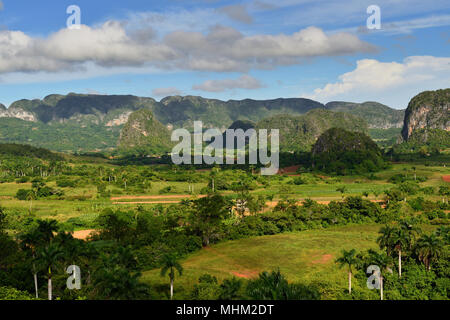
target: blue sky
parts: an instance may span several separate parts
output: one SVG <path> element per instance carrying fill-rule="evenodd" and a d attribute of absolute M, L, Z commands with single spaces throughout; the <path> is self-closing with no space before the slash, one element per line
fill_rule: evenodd
<path fill-rule="evenodd" d="M 130 94 L 153 97 L 158 100 L 170 94 L 197 95 L 225 100 L 246 98 L 265 99 L 284 97 L 308 97 L 324 103 L 337 100 L 360 102 L 367 101 L 378 101 L 395 108 L 405 108 L 412 97 L 421 91 L 450 87 L 450 2 L 446 0 L 423 1 L 373 0 L 332 1 L 328 0 L 272 0 L 226 1 L 214 0 L 124 1 L 46 0 L 40 1 L 18 0 L 0 0 L 0 102 L 7 106 L 15 100 L 41 98 L 52 93 Z M 379 6 L 381 15 L 381 30 L 367 30 L 367 7 L 374 4 Z M 69 16 L 66 12 L 68 5 L 77 5 L 81 10 L 81 28 L 72 30 L 67 29 L 66 21 Z"/>

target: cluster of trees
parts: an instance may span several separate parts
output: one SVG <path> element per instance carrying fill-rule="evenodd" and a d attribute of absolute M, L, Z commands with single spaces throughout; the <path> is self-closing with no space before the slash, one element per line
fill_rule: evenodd
<path fill-rule="evenodd" d="M 345 267 L 348 272 L 348 298 L 361 298 L 362 290 L 352 294 L 352 279 L 353 275 L 364 286 L 368 276 L 373 276 L 369 280 L 380 293 L 380 299 L 383 300 L 385 296 L 389 299 L 448 299 L 450 295 L 450 286 L 448 280 L 450 275 L 449 254 L 450 239 L 448 226 L 441 226 L 430 234 L 425 233 L 411 220 L 401 220 L 393 225 L 387 225 L 380 229 L 377 241 L 381 251 L 370 249 L 359 253 L 354 249 L 348 251 L 343 249 L 341 256 L 336 261 L 341 267 Z M 397 269 L 396 275 L 393 269 Z"/>
<path fill-rule="evenodd" d="M 335 201 L 325 206 L 308 199 L 300 206 L 293 200 L 280 201 L 270 214 L 261 212 L 266 199 L 255 197 L 243 188 L 237 190 L 235 195 L 225 197 L 215 192 L 203 198 L 185 201 L 180 205 L 157 207 L 147 210 L 141 207 L 134 211 L 105 209 L 96 220 L 98 232 L 88 241 L 74 239 L 71 234 L 64 231 L 64 226 L 52 220 L 36 220 L 29 218 L 14 239 L 5 232 L 8 224 L 5 213 L 1 211 L 0 251 L 2 256 L 0 261 L 0 285 L 31 293 L 38 297 L 43 297 L 43 290 L 47 291 L 47 298 L 57 297 L 63 299 L 87 298 L 92 299 L 130 299 L 159 298 L 173 295 L 175 275 L 182 275 L 182 267 L 178 262 L 180 258 L 203 247 L 219 241 L 310 229 L 355 223 L 388 223 L 399 220 L 402 216 L 417 216 L 412 209 L 410 214 L 404 210 L 404 201 L 392 201 L 386 208 L 360 197 L 347 197 L 341 202 Z M 221 284 L 209 276 L 202 278 L 192 292 L 192 299 L 208 297 L 220 298 L 237 296 L 257 299 L 320 298 L 317 288 L 288 284 L 280 273 L 262 273 L 257 280 L 250 281 L 245 288 L 235 278 Z M 420 261 L 428 271 L 443 258 L 443 248 L 448 248 L 448 229 L 441 228 L 437 234 L 428 237 L 401 221 L 398 227 L 384 230 L 379 242 L 385 250 L 386 257 L 399 256 L 399 275 L 404 264 L 409 271 L 412 261 Z M 168 277 L 169 287 L 152 290 L 140 281 L 141 270 L 161 268 L 163 276 Z M 70 265 L 79 265 L 84 273 L 82 290 L 76 292 L 65 289 L 65 268 Z M 377 257 L 372 251 L 355 256 L 365 255 L 365 265 Z M 443 274 L 436 274 L 435 278 L 440 280 Z M 434 250 L 430 243 L 438 243 Z M 444 205 L 440 201 L 431 205 Z M 416 242 L 414 236 L 421 234 Z M 409 295 L 400 293 L 401 298 Z M 402 257 L 408 257 L 404 263 Z"/>
<path fill-rule="evenodd" d="M 149 287 L 140 281 L 140 275 L 135 256 L 130 247 L 124 247 L 112 242 L 87 242 L 82 240 L 74 239 L 71 234 L 63 231 L 55 220 L 36 220 L 13 239 L 5 232 L 4 227 L 0 231 L 1 258 L 0 273 L 0 287 L 8 287 L 24 292 L 33 293 L 33 298 L 37 299 L 45 297 L 51 301 L 55 296 L 61 299 L 133 299 L 148 298 Z M 78 265 L 83 271 L 83 280 L 81 290 L 76 292 L 67 289 L 66 284 L 67 275 L 65 271 L 69 265 Z M 6 216 L 0 209 L 0 221 L 5 222 Z M 5 289 L 4 295 L 10 298 L 11 293 Z"/>

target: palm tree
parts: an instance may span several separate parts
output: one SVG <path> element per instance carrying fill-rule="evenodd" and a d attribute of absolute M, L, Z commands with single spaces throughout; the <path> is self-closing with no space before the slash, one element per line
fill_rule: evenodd
<path fill-rule="evenodd" d="M 336 263 L 339 263 L 341 268 L 345 266 L 347 266 L 348 270 L 348 290 L 349 294 L 351 294 L 351 290 L 352 284 L 351 285 L 352 270 L 352 266 L 356 264 L 357 263 L 356 252 L 356 251 L 357 250 L 353 249 L 349 251 L 344 250 L 342 251 L 342 255 L 337 260 L 336 258 Z"/>
<path fill-rule="evenodd" d="M 400 222 L 398 229 L 397 227 L 393 234 L 393 242 L 398 252 L 398 264 L 399 276 L 401 279 L 401 273 L 402 267 L 401 265 L 402 249 L 411 250 L 413 247 L 414 242 L 417 236 L 421 232 L 420 229 L 415 226 L 404 220 Z"/>
<path fill-rule="evenodd" d="M 40 234 L 41 232 L 42 241 L 46 242 L 47 243 L 51 242 L 52 239 L 53 241 L 54 235 L 54 231 L 55 233 L 58 229 L 58 222 L 55 220 L 37 220 L 38 226 L 37 225 L 37 230 Z"/>
<path fill-rule="evenodd" d="M 394 228 L 391 227 L 387 225 L 383 227 L 382 227 L 379 232 L 380 236 L 377 238 L 377 242 L 379 245 L 381 250 L 382 249 L 386 249 L 387 254 L 389 255 L 391 254 L 392 246 L 392 236 Z"/>
<path fill-rule="evenodd" d="M 418 240 L 416 248 L 419 259 L 421 261 L 425 264 L 427 271 L 431 270 L 431 264 L 437 261 L 442 254 L 443 250 L 443 244 L 441 240 L 437 235 L 434 234 L 430 235 L 424 235 Z"/>
<path fill-rule="evenodd" d="M 387 255 L 392 255 L 392 250 L 396 250 L 398 254 L 398 270 L 399 276 L 401 279 L 402 271 L 402 256 L 405 250 L 412 249 L 412 245 L 415 239 L 417 234 L 421 232 L 419 229 L 405 221 L 402 221 L 398 227 L 393 227 L 385 226 L 378 232 L 382 235 L 377 239 L 377 241 L 381 249 L 386 249 Z"/>
<path fill-rule="evenodd" d="M 402 249 L 408 247 L 410 243 L 410 239 L 407 232 L 402 228 L 398 228 L 394 228 L 392 234 L 392 242 L 394 246 L 398 253 L 398 270 L 399 276 L 401 279 L 402 271 Z"/>
<path fill-rule="evenodd" d="M 165 254 L 162 259 L 162 263 L 161 276 L 165 276 L 169 270 L 170 286 L 170 295 L 171 301 L 173 298 L 173 286 L 175 277 L 175 273 L 177 270 L 180 276 L 181 276 L 183 271 L 183 267 L 181 265 L 177 260 L 175 255 L 173 254 Z"/>
<path fill-rule="evenodd" d="M 39 251 L 38 256 L 38 260 L 43 270 L 47 270 L 48 288 L 48 299 L 52 301 L 52 269 L 55 268 L 58 263 L 63 257 L 63 252 L 59 246 L 55 244 L 51 243 L 49 245 Z"/>
<path fill-rule="evenodd" d="M 31 250 L 32 258 L 32 269 L 34 281 L 35 291 L 35 295 L 37 299 L 39 298 L 38 287 L 38 283 L 36 265 L 36 249 L 39 243 L 41 235 L 42 234 L 38 233 L 36 229 L 33 230 L 20 236 L 20 239 L 25 247 L 25 248 L 29 248 Z"/>

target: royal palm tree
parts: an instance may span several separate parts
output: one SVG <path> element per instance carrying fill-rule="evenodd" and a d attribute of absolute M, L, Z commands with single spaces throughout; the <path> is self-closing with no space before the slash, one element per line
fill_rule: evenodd
<path fill-rule="evenodd" d="M 407 249 L 410 243 L 410 239 L 408 234 L 405 229 L 401 228 L 394 228 L 392 234 L 392 243 L 394 244 L 394 248 L 397 250 L 398 256 L 398 270 L 399 276 L 401 279 L 402 271 L 402 249 Z"/>
<path fill-rule="evenodd" d="M 437 235 L 434 234 L 430 235 L 423 235 L 418 241 L 416 246 L 416 250 L 420 261 L 421 261 L 425 264 L 427 271 L 431 270 L 432 263 L 437 261 L 442 254 L 443 250 L 443 244 L 440 238 L 439 239 Z"/>
<path fill-rule="evenodd" d="M 401 277 L 402 271 L 402 256 L 406 250 L 410 250 L 416 237 L 416 235 L 420 233 L 419 229 L 405 221 L 403 221 L 396 227 L 392 227 L 386 226 L 382 228 L 379 232 L 381 234 L 377 241 L 381 249 L 386 249 L 387 255 L 391 255 L 393 250 L 396 250 L 398 254 L 398 269 L 399 277 Z"/>
<path fill-rule="evenodd" d="M 357 250 L 353 249 L 349 251 L 344 250 L 342 251 L 342 255 L 337 260 L 336 258 L 336 263 L 339 263 L 341 268 L 345 266 L 347 267 L 348 273 L 348 293 L 351 294 L 352 282 L 351 284 L 352 278 L 352 266 L 356 264 L 357 263 L 356 252 L 356 251 Z"/>
<path fill-rule="evenodd" d="M 175 274 L 177 270 L 180 276 L 181 276 L 183 271 L 183 267 L 181 265 L 177 260 L 175 255 L 171 254 L 167 254 L 163 256 L 162 261 L 161 276 L 165 276 L 169 270 L 170 286 L 170 295 L 171 301 L 173 298 L 173 290 L 175 275 Z"/>
<path fill-rule="evenodd" d="M 422 231 L 415 226 L 406 221 L 401 221 L 398 227 L 394 229 L 393 236 L 393 242 L 398 253 L 398 264 L 399 276 L 401 279 L 402 264 L 401 266 L 402 251 L 409 250 L 413 250 L 413 245 L 417 236 Z"/>
<path fill-rule="evenodd" d="M 382 227 L 379 232 L 380 236 L 377 238 L 377 242 L 379 245 L 381 250 L 382 249 L 386 249 L 387 254 L 390 255 L 392 250 L 393 244 L 392 246 L 393 241 L 392 240 L 394 228 L 387 225 L 383 227 Z"/>
<path fill-rule="evenodd" d="M 38 226 L 37 225 L 37 230 L 41 235 L 42 241 L 48 243 L 52 241 L 55 235 L 55 233 L 58 229 L 58 222 L 55 220 L 37 220 Z"/>
<path fill-rule="evenodd" d="M 61 248 L 56 244 L 51 243 L 42 249 L 38 253 L 38 260 L 40 265 L 43 269 L 47 271 L 48 287 L 48 300 L 52 300 L 52 274 L 53 276 L 52 270 L 56 267 L 58 263 L 63 257 L 63 252 Z"/>
<path fill-rule="evenodd" d="M 36 250 L 41 238 L 41 234 L 35 229 L 20 236 L 20 239 L 25 248 L 27 248 L 31 250 L 32 258 L 32 269 L 34 281 L 35 293 L 36 298 L 39 298 L 38 287 L 37 271 L 36 266 Z"/>

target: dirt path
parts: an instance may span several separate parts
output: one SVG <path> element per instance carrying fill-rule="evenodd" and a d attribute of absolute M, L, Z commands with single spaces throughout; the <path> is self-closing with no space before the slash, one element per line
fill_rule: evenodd
<path fill-rule="evenodd" d="M 113 197 L 110 198 L 111 201 L 118 200 L 124 200 L 143 199 L 149 199 L 147 200 L 154 199 L 179 199 L 195 197 L 198 198 L 205 197 L 205 195 L 201 195 L 195 196 L 190 194 L 187 194 L 183 195 L 159 195 L 139 196 L 132 196 L 132 195 Z"/>
<path fill-rule="evenodd" d="M 120 204 L 124 205 L 125 204 L 176 204 L 182 202 L 180 201 L 172 201 L 168 200 L 170 201 L 146 201 L 128 202 L 114 202 L 112 203 L 116 205 Z"/>
<path fill-rule="evenodd" d="M 299 165 L 295 165 L 293 166 L 282 168 L 278 171 L 278 174 L 292 173 L 296 173 L 298 169 L 301 166 Z"/>
<path fill-rule="evenodd" d="M 84 240 L 88 238 L 90 234 L 96 231 L 95 229 L 88 229 L 86 230 L 82 230 L 76 231 L 73 233 L 73 237 L 76 239 Z"/>
<path fill-rule="evenodd" d="M 279 203 L 276 201 L 270 201 L 272 202 L 268 202 L 265 204 L 269 207 L 274 207 Z M 327 205 L 332 201 L 326 200 L 320 200 L 315 202 L 322 204 Z M 302 205 L 303 203 L 306 199 L 301 199 L 303 200 L 299 200 L 295 203 L 298 205 Z M 377 203 L 381 203 L 385 201 L 381 200 L 369 200 L 372 202 Z M 337 200 L 340 201 L 341 203 L 341 200 Z M 315 199 L 310 199 L 313 200 Z"/>

